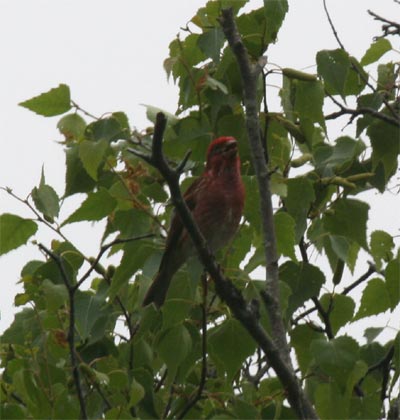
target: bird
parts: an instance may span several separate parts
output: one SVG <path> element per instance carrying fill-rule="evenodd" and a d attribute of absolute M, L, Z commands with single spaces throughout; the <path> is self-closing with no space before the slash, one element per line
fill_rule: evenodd
<path fill-rule="evenodd" d="M 225 136 L 217 138 L 211 142 L 207 150 L 205 170 L 187 189 L 183 197 L 194 219 L 207 242 L 209 249 L 214 253 L 229 243 L 237 231 L 242 215 L 245 198 L 245 190 L 241 174 L 237 140 L 233 137 Z M 166 299 L 167 293 L 174 275 L 189 258 L 196 255 L 196 249 L 178 214 L 173 212 L 164 250 L 158 271 L 144 298 L 142 306 L 147 306 L 154 303 L 157 308 L 161 307 Z"/>

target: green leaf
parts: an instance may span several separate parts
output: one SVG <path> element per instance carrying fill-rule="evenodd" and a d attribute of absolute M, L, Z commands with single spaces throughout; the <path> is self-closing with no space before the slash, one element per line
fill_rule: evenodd
<path fill-rule="evenodd" d="M 106 151 L 108 147 L 108 141 L 106 140 L 93 141 L 83 140 L 79 145 L 79 156 L 86 171 L 90 175 L 93 180 L 97 181 L 98 177 L 98 169 L 100 164 L 103 160 Z"/>
<path fill-rule="evenodd" d="M 1 337 L 2 345 L 7 344 L 17 344 L 23 346 L 25 346 L 30 343 L 41 333 L 40 328 L 37 321 L 37 316 L 34 310 L 30 308 L 23 308 L 20 312 L 16 313 L 13 323 L 8 327 Z"/>
<path fill-rule="evenodd" d="M 366 148 L 362 141 L 357 141 L 347 136 L 344 136 L 337 139 L 334 146 L 332 147 L 326 144 L 322 144 L 316 147 L 314 153 L 314 157 L 316 164 L 316 166 L 321 176 L 326 177 L 333 176 L 339 174 L 348 168 L 357 156 Z"/>
<path fill-rule="evenodd" d="M 287 0 L 264 0 L 265 23 L 266 37 L 266 43 L 276 42 L 278 32 L 282 24 L 286 14 L 289 8 Z"/>
<path fill-rule="evenodd" d="M 75 145 L 66 149 L 66 180 L 65 195 L 66 197 L 80 192 L 87 192 L 92 190 L 95 184 L 95 182 L 88 174 L 85 169 L 79 156 L 79 149 L 78 145 Z"/>
<path fill-rule="evenodd" d="M 274 215 L 275 230 L 277 245 L 277 250 L 278 254 L 285 255 L 292 259 L 292 260 L 297 261 L 294 248 L 296 243 L 295 240 L 295 222 L 293 218 L 287 213 L 283 212 L 279 212 Z"/>
<path fill-rule="evenodd" d="M 360 307 L 354 319 L 356 320 L 373 315 L 379 314 L 385 312 L 390 306 L 390 300 L 387 288 L 384 281 L 378 278 L 370 279 L 362 295 Z"/>
<path fill-rule="evenodd" d="M 67 218 L 61 225 L 87 220 L 88 221 L 95 221 L 100 220 L 109 215 L 114 209 L 117 203 L 115 199 L 110 195 L 106 189 L 100 187 L 99 191 L 93 193 L 89 193 L 87 198 L 76 211 Z"/>
<path fill-rule="evenodd" d="M 113 277 L 113 280 L 109 292 L 110 299 L 114 299 L 116 295 L 123 286 L 128 283 L 128 280 L 134 275 L 136 271 L 143 267 L 145 262 L 149 257 L 154 248 L 153 244 L 147 241 L 134 241 L 126 244 L 124 247 L 124 253 L 121 262 L 118 266 Z"/>
<path fill-rule="evenodd" d="M 306 82 L 308 81 L 296 81 L 296 94 L 294 106 L 294 111 L 298 113 L 301 119 L 309 120 L 312 122 L 318 122 L 325 130 L 325 122 L 322 109 L 325 95 L 324 88 L 320 81 Z"/>
<path fill-rule="evenodd" d="M 53 116 L 63 114 L 71 109 L 71 104 L 70 91 L 68 86 L 64 84 L 60 84 L 57 88 L 54 88 L 47 92 L 35 97 L 20 103 L 19 105 L 24 107 L 40 115 L 47 116 Z"/>
<path fill-rule="evenodd" d="M 372 232 L 370 242 L 370 248 L 371 254 L 378 269 L 382 268 L 382 260 L 386 262 L 390 261 L 393 257 L 392 249 L 394 248 L 394 242 L 392 236 L 384 231 L 379 230 Z"/>
<path fill-rule="evenodd" d="M 170 372 L 176 372 L 180 364 L 190 352 L 192 345 L 191 337 L 188 331 L 184 325 L 179 324 L 162 332 L 158 340 L 157 346 L 157 350 L 159 353 L 161 358 L 166 364 Z"/>
<path fill-rule="evenodd" d="M 31 220 L 25 219 L 13 214 L 4 213 L 0 217 L 0 255 L 2 255 L 25 244 L 31 236 L 33 236 L 36 232 L 38 227 L 36 223 Z"/>
<path fill-rule="evenodd" d="M 395 172 L 398 164 L 398 156 L 400 152 L 400 144 L 399 140 L 400 136 L 400 128 L 376 119 L 368 126 L 367 133 L 370 138 L 373 151 L 372 154 L 372 161 L 373 169 L 374 171 L 381 162 L 383 164 L 386 183 Z"/>
<path fill-rule="evenodd" d="M 241 367 L 243 361 L 255 351 L 255 343 L 245 328 L 235 319 L 229 318 L 220 325 L 214 328 L 209 331 L 209 353 L 215 364 L 226 372 L 229 380 L 231 380 L 235 374 Z"/>
<path fill-rule="evenodd" d="M 290 178 L 287 183 L 288 188 L 287 197 L 285 201 L 285 204 L 289 214 L 293 217 L 296 223 L 295 239 L 297 244 L 299 242 L 305 231 L 307 226 L 307 217 L 311 204 L 315 198 L 314 190 L 311 181 L 304 177 Z"/>
<path fill-rule="evenodd" d="M 319 51 L 316 57 L 318 73 L 323 77 L 326 89 L 327 89 L 331 95 L 340 94 L 343 98 L 345 95 L 345 86 L 349 71 L 350 65 L 350 59 L 348 53 L 341 49 L 337 49 L 335 50 L 327 50 Z"/>
<path fill-rule="evenodd" d="M 339 419 L 343 419 L 347 418 L 347 409 L 345 402 L 344 397 L 340 391 L 339 387 L 334 383 L 323 383 L 319 384 L 315 392 L 315 404 L 316 408 L 319 418 L 326 419 L 326 420 L 330 419 L 334 420 Z"/>
<path fill-rule="evenodd" d="M 330 308 L 329 317 L 332 329 L 333 334 L 336 335 L 340 328 L 345 325 L 352 320 L 353 314 L 354 314 L 355 304 L 354 300 L 347 296 L 338 294 L 333 294 L 333 295 L 326 293 L 320 299 L 320 303 L 326 312 Z"/>
<path fill-rule="evenodd" d="M 96 142 L 99 141 L 104 140 L 108 142 L 129 138 L 129 130 L 126 130 L 126 127 L 121 127 L 120 120 L 124 125 L 127 122 L 123 120 L 119 114 L 117 114 L 117 117 L 112 116 L 107 118 L 103 118 L 96 121 L 88 125 L 86 129 L 85 134 L 87 138 Z"/>
<path fill-rule="evenodd" d="M 347 384 L 348 377 L 353 369 L 355 364 L 359 357 L 359 347 L 357 343 L 353 338 L 346 336 L 342 336 L 329 341 L 327 341 L 320 339 L 313 341 L 310 348 L 316 362 L 320 369 L 326 374 L 334 378 L 344 391 Z"/>
<path fill-rule="evenodd" d="M 363 67 L 379 60 L 384 54 L 392 49 L 391 43 L 385 38 L 380 38 L 372 44 L 370 46 L 362 58 L 360 63 Z"/>
<path fill-rule="evenodd" d="M 21 405 L 13 403 L 10 403 L 4 402 L 1 410 L 2 418 L 10 420 L 15 420 L 19 419 L 23 420 L 27 418 L 28 417 L 27 413 L 26 408 Z"/>
<path fill-rule="evenodd" d="M 57 125 L 57 127 L 61 133 L 65 136 L 66 140 L 80 140 L 84 135 L 86 127 L 86 122 L 79 114 L 73 113 L 75 114 L 70 114 L 65 116 L 61 118 Z"/>
<path fill-rule="evenodd" d="M 364 420 L 369 418 L 372 419 L 377 419 L 381 418 L 382 410 L 382 403 L 379 396 L 379 391 L 374 394 L 369 394 L 367 398 L 362 398 L 355 396 L 352 397 L 348 417 L 354 420 Z"/>
<path fill-rule="evenodd" d="M 366 339 L 368 344 L 375 342 L 376 337 L 385 329 L 382 327 L 368 327 L 364 332 L 364 336 Z"/>
<path fill-rule="evenodd" d="M 386 285 L 388 292 L 390 304 L 390 307 L 393 311 L 400 302 L 400 255 L 398 255 L 395 260 L 391 261 L 387 266 L 385 271 L 385 275 Z"/>
<path fill-rule="evenodd" d="M 330 242 L 332 249 L 338 258 L 344 261 L 352 272 L 354 271 L 355 263 L 356 263 L 359 250 L 359 246 L 356 242 L 352 241 L 347 238 L 343 236 L 332 235 L 328 235 L 325 239 Z M 325 250 L 328 254 L 329 250 L 329 246 L 325 241 Z M 332 256 L 329 257 L 332 258 Z"/>
<path fill-rule="evenodd" d="M 96 342 L 102 338 L 106 330 L 107 326 L 112 320 L 112 307 L 108 306 L 102 297 L 86 291 L 84 292 L 77 290 L 75 297 L 75 306 L 76 328 L 81 340 L 90 343 Z"/>
<path fill-rule="evenodd" d="M 277 121 L 272 118 L 269 122 L 266 141 L 268 149 L 269 164 L 271 168 L 279 167 L 283 173 L 287 166 L 292 152 L 292 144 L 288 137 L 287 130 Z"/>
<path fill-rule="evenodd" d="M 199 47 L 206 56 L 211 58 L 217 65 L 220 60 L 220 51 L 225 41 L 225 38 L 222 29 L 219 27 L 215 27 L 200 35 L 197 42 Z"/>
<path fill-rule="evenodd" d="M 379 91 L 383 91 L 386 95 L 394 99 L 394 90 L 397 77 L 397 71 L 394 62 L 387 63 L 378 65 L 378 79 L 377 83 Z"/>
<path fill-rule="evenodd" d="M 349 406 L 350 402 L 352 396 L 354 391 L 354 387 L 366 374 L 368 370 L 368 366 L 365 362 L 361 360 L 357 360 L 351 372 L 348 376 L 345 393 L 346 405 L 347 406 Z"/>
<path fill-rule="evenodd" d="M 143 386 L 137 381 L 133 378 L 132 380 L 131 387 L 131 394 L 129 404 L 129 406 L 134 406 L 138 404 L 144 397 L 145 395 L 145 390 Z"/>
<path fill-rule="evenodd" d="M 42 213 L 46 219 L 52 223 L 56 217 L 58 217 L 60 207 L 59 206 L 59 198 L 57 194 L 54 189 L 50 186 L 45 184 L 45 180 L 43 168 L 42 167 L 42 172 L 41 179 L 39 187 L 33 188 L 31 195 L 35 205 L 38 211 Z"/>
<path fill-rule="evenodd" d="M 317 267 L 307 263 L 303 263 L 297 264 L 291 261 L 288 261 L 281 265 L 279 275 L 281 280 L 288 284 L 292 291 L 292 293 L 289 298 L 287 314 L 288 319 L 296 309 L 303 305 L 305 301 L 309 299 L 313 296 L 318 296 L 320 290 L 325 281 L 325 277 L 321 270 Z"/>
<path fill-rule="evenodd" d="M 243 181 L 245 185 L 246 195 L 245 205 L 244 212 L 245 217 L 256 232 L 261 232 L 261 227 L 260 212 L 259 210 L 260 206 L 259 201 L 258 184 L 255 176 L 243 176 Z"/>
<path fill-rule="evenodd" d="M 383 102 L 383 96 L 381 92 L 377 92 L 368 94 L 358 96 L 357 101 L 357 108 L 370 108 L 374 110 L 378 111 L 381 106 Z M 357 127 L 356 136 L 359 137 L 366 127 L 367 128 L 375 119 L 370 115 L 367 114 L 357 119 Z"/>
<path fill-rule="evenodd" d="M 42 282 L 41 288 L 44 294 L 46 302 L 46 307 L 50 310 L 55 310 L 64 305 L 68 302 L 68 292 L 64 284 L 55 284 L 48 279 L 44 279 L 43 284 Z"/>
<path fill-rule="evenodd" d="M 307 373 L 309 369 L 310 364 L 312 360 L 312 355 L 310 351 L 310 346 L 312 341 L 317 339 L 320 337 L 320 333 L 314 330 L 307 325 L 301 324 L 303 325 L 298 325 L 290 331 L 291 343 L 295 350 L 297 360 L 301 371 L 303 375 Z"/>
<path fill-rule="evenodd" d="M 365 249 L 367 249 L 366 232 L 369 206 L 368 204 L 357 200 L 343 198 L 336 201 L 331 208 L 333 214 L 325 214 L 323 218 L 323 223 L 325 230 L 332 234 L 346 237 L 356 242 Z"/>

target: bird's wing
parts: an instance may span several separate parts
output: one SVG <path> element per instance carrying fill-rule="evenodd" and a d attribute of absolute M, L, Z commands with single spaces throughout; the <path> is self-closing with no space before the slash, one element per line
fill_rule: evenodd
<path fill-rule="evenodd" d="M 176 247 L 180 240 L 184 229 L 181 219 L 175 210 L 173 210 L 172 215 L 170 227 L 167 238 L 166 242 L 165 255 L 170 251 Z M 201 188 L 201 184 L 205 180 L 201 177 L 199 177 L 191 184 L 183 195 L 183 197 L 190 211 L 193 212 L 197 204 L 197 191 Z"/>

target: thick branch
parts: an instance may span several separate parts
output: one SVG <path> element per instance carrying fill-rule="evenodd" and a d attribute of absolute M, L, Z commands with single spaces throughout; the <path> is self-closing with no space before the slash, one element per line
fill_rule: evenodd
<path fill-rule="evenodd" d="M 272 195 L 270 190 L 268 169 L 264 154 L 264 150 L 260 135 L 260 129 L 257 100 L 257 80 L 263 68 L 259 65 L 252 65 L 246 49 L 239 33 L 234 18 L 233 9 L 222 9 L 220 22 L 226 38 L 237 60 L 241 75 L 246 113 L 246 125 L 250 146 L 252 162 L 257 178 L 260 196 L 260 210 L 264 239 L 264 248 L 266 264 L 266 292 L 262 295 L 268 311 L 275 343 L 275 350 L 277 354 L 266 354 L 270 362 L 283 384 L 287 386 L 286 380 L 290 379 L 292 389 L 288 390 L 288 398 L 291 405 L 300 417 L 312 418 L 316 417 L 313 407 L 305 396 L 292 368 L 286 337 L 286 332 L 283 321 L 279 295 L 279 283 L 278 258 L 273 217 Z M 282 362 L 286 369 L 282 371 L 278 366 Z M 279 356 L 273 361 L 270 356 Z M 264 342 L 263 351 L 266 344 Z"/>
<path fill-rule="evenodd" d="M 286 340 L 286 332 L 284 326 L 279 302 L 278 265 L 278 257 L 276 247 L 276 241 L 273 217 L 273 210 L 267 164 L 264 157 L 264 151 L 260 136 L 260 130 L 257 101 L 257 80 L 260 73 L 259 67 L 252 65 L 246 49 L 238 32 L 234 19 L 232 9 L 223 9 L 220 21 L 222 28 L 230 46 L 236 57 L 241 73 L 246 114 L 246 124 L 250 146 L 252 161 L 257 178 L 260 196 L 260 212 L 262 221 L 264 240 L 264 248 L 266 264 L 266 290 L 268 303 L 267 307 L 276 344 L 282 351 L 287 363 L 290 363 L 289 351 Z"/>

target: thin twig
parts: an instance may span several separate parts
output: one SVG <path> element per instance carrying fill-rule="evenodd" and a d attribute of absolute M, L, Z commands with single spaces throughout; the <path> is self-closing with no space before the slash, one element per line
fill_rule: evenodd
<path fill-rule="evenodd" d="M 345 287 L 341 293 L 341 295 L 346 295 L 355 288 L 362 283 L 368 279 L 372 274 L 376 272 L 376 267 L 373 265 L 371 263 L 367 271 L 351 284 L 349 286 Z M 303 312 L 294 318 L 291 322 L 292 325 L 297 325 L 299 321 L 317 310 L 316 306 L 313 307 L 308 309 Z"/>
<path fill-rule="evenodd" d="M 349 54 L 340 39 L 337 32 L 330 15 L 329 11 L 327 7 L 326 0 L 323 0 L 324 9 L 330 25 L 335 38 L 337 41 L 341 49 L 349 55 Z M 350 59 L 350 64 L 351 68 L 355 71 L 363 82 L 375 93 L 377 92 L 377 88 L 373 86 L 365 75 L 355 63 Z M 399 123 L 399 118 L 398 114 L 386 98 L 382 98 L 383 102 L 388 110 L 392 115 L 392 116 L 397 122 L 397 127 Z"/>
<path fill-rule="evenodd" d="M 360 284 L 367 280 L 372 274 L 376 272 L 376 268 L 374 265 L 370 264 L 368 270 L 355 281 L 351 284 L 349 286 L 345 287 L 341 293 L 342 295 L 346 295 L 352 290 Z"/>
<path fill-rule="evenodd" d="M 332 299 L 327 311 L 323 308 L 317 296 L 314 296 L 311 298 L 325 326 L 324 330 L 329 340 L 333 339 L 334 335 L 332 329 L 330 318 L 330 313 L 332 310 Z M 309 262 L 306 246 L 304 239 L 304 237 L 302 237 L 299 243 L 299 247 L 303 262 L 304 263 L 308 264 Z"/>
<path fill-rule="evenodd" d="M 89 112 L 80 107 L 77 103 L 71 100 L 71 104 L 76 110 L 81 112 L 85 115 L 95 120 L 99 120 L 100 118 L 95 116 Z"/>
<path fill-rule="evenodd" d="M 153 237 L 154 235 L 153 233 L 145 234 L 128 238 L 118 238 L 114 240 L 109 243 L 102 246 L 97 256 L 90 266 L 87 271 L 75 285 L 73 288 L 77 290 L 96 268 L 100 260 L 106 251 L 112 247 L 116 245 Z"/>
<path fill-rule="evenodd" d="M 25 199 L 22 198 L 13 193 L 12 189 L 7 187 L 0 187 L 0 189 L 5 191 L 6 192 L 18 201 L 22 203 L 28 207 L 35 215 L 38 221 L 42 223 L 59 235 L 59 236 L 67 242 L 69 242 L 58 226 L 56 227 L 42 217 L 40 214 L 32 205 L 28 200 L 29 196 Z"/>
<path fill-rule="evenodd" d="M 374 12 L 370 10 L 367 10 L 368 14 L 370 14 L 376 20 L 383 22 L 382 29 L 384 33 L 384 36 L 393 35 L 400 35 L 400 24 L 397 22 L 395 22 L 380 16 Z"/>
<path fill-rule="evenodd" d="M 335 119 L 344 115 L 352 115 L 351 120 L 360 115 L 370 115 L 375 118 L 400 128 L 400 118 L 395 118 L 383 113 L 368 107 L 361 107 L 357 109 L 353 109 L 346 107 L 339 103 L 340 102 L 334 101 L 340 107 L 340 111 L 334 112 L 325 116 L 325 120 L 330 120 Z"/>
<path fill-rule="evenodd" d="M 76 291 L 70 281 L 64 267 L 63 260 L 61 257 L 50 250 L 42 244 L 38 244 L 39 248 L 49 256 L 57 265 L 64 283 L 68 291 L 69 301 L 69 323 L 67 341 L 68 341 L 70 356 L 73 378 L 79 401 L 82 419 L 87 419 L 86 405 L 85 402 L 81 385 L 80 373 L 77 359 L 75 349 L 75 291 Z"/>
<path fill-rule="evenodd" d="M 393 344 L 389 349 L 385 356 L 380 360 L 374 364 L 368 367 L 368 369 L 364 376 L 362 377 L 358 383 L 359 386 L 361 386 L 363 382 L 369 374 L 375 371 L 375 370 L 382 369 L 383 375 L 382 379 L 381 398 L 382 402 L 386 397 L 386 392 L 389 376 L 389 371 L 390 363 L 394 355 L 395 348 Z"/>

